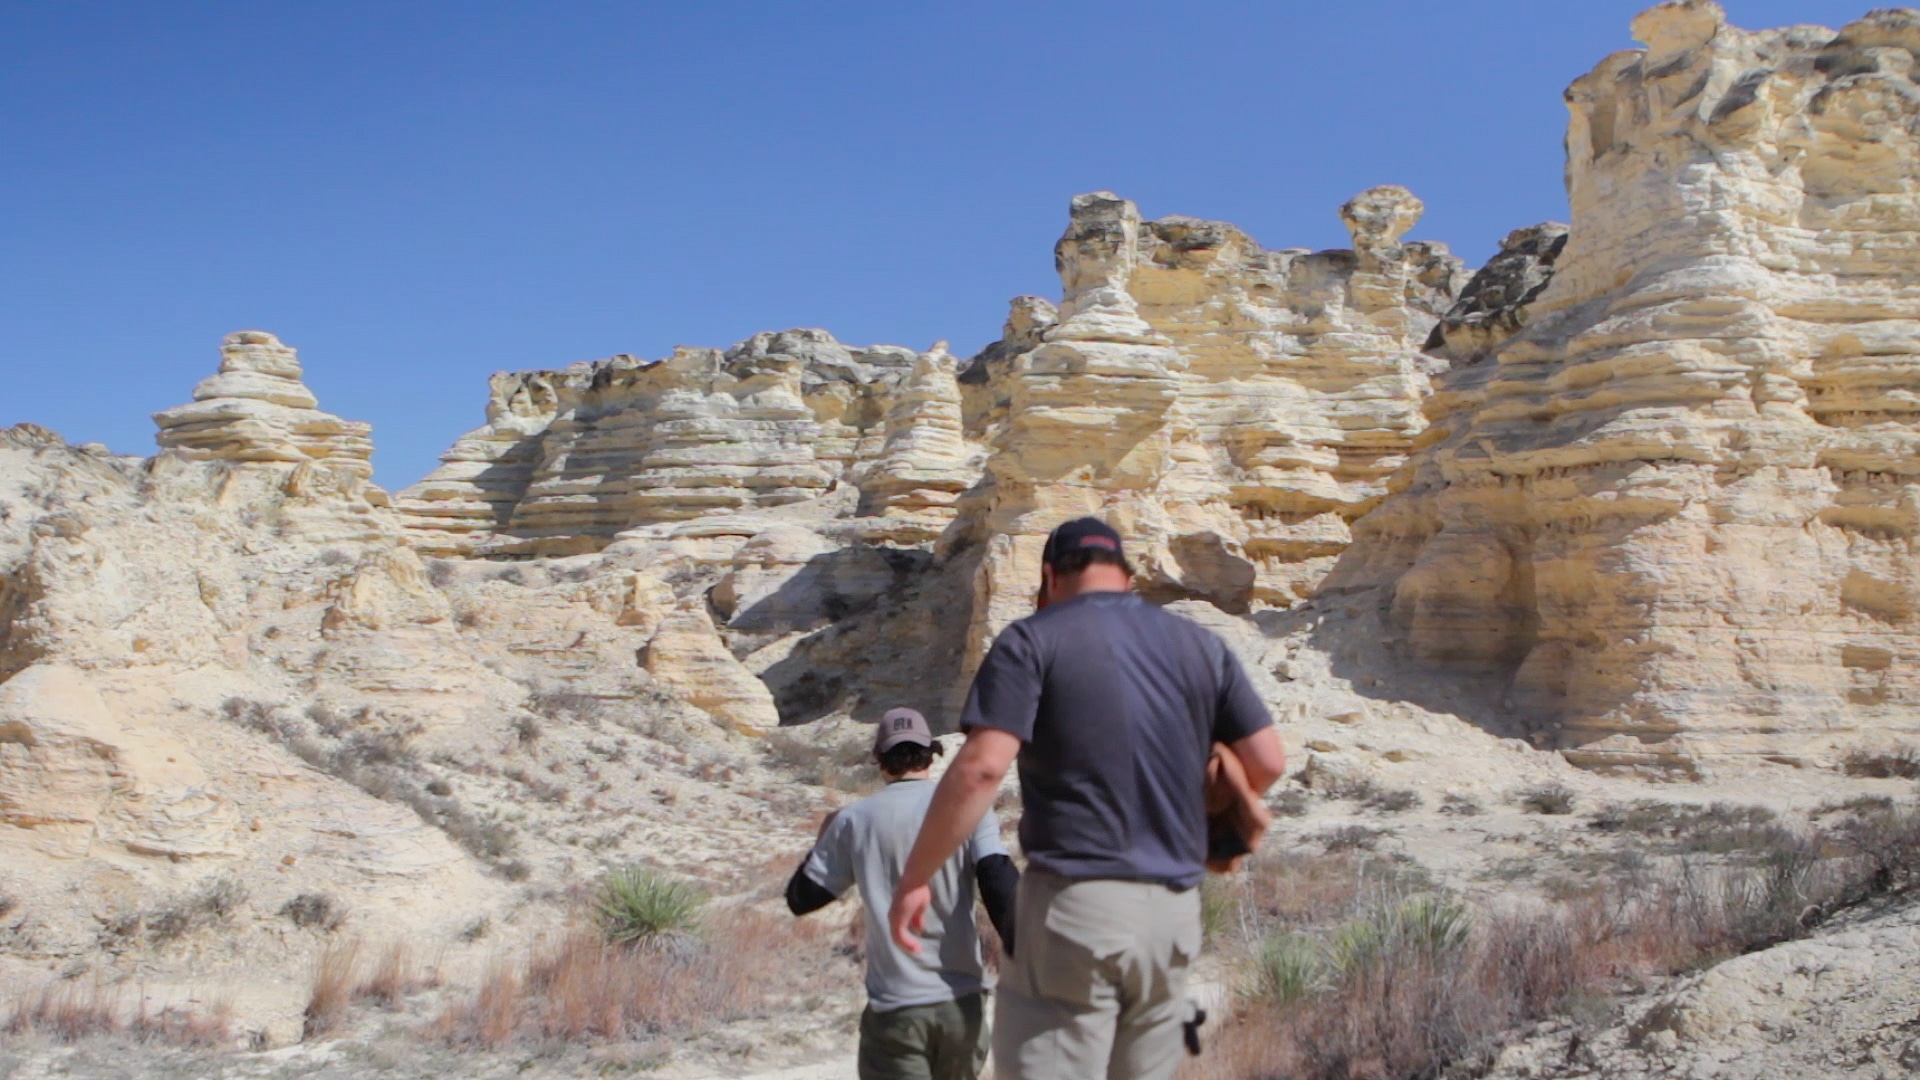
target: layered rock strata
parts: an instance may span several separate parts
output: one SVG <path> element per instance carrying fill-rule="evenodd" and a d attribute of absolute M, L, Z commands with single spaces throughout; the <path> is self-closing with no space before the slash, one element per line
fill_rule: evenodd
<path fill-rule="evenodd" d="M 1132 203 L 1103 192 L 1074 199 L 1070 228 L 1056 250 L 1066 297 L 1057 312 L 1027 297 L 1017 302 L 1002 341 L 979 356 L 964 379 L 975 386 L 971 408 L 994 448 L 967 522 L 989 549 L 977 572 L 972 647 L 976 654 L 1004 622 L 1028 610 L 1044 533 L 1076 514 L 1105 514 L 1128 533 L 1149 596 L 1205 598 L 1230 611 L 1295 603 L 1311 593 L 1349 541 L 1351 523 L 1387 495 L 1385 482 L 1426 424 L 1419 407 L 1438 364 L 1419 351 L 1467 276 L 1441 244 L 1400 242 L 1423 208 L 1403 187 L 1364 191 L 1341 210 L 1356 244 L 1351 251 L 1266 250 L 1232 225 L 1183 217 L 1143 221 Z"/>
<path fill-rule="evenodd" d="M 1812 26 L 1751 33 L 1729 26 L 1714 3 L 1686 0 L 1649 9 L 1632 26 L 1646 50 L 1614 54 L 1568 90 L 1571 233 L 1517 333 L 1486 348 L 1450 324 L 1437 335 L 1464 360 L 1430 398 L 1431 444 L 1395 482 L 1401 493 L 1366 517 L 1330 585 L 1336 592 L 1377 587 L 1404 654 L 1427 665 L 1490 678 L 1537 739 L 1588 763 L 1674 762 L 1723 754 L 1815 755 L 1836 741 L 1914 731 L 1920 694 L 1920 582 L 1913 553 L 1920 522 L 1920 205 L 1912 179 L 1920 165 L 1920 12 L 1882 9 L 1836 32 Z"/>
<path fill-rule="evenodd" d="M 760 334 L 728 350 L 681 348 L 664 361 L 642 362 L 626 356 L 549 371 L 496 375 L 491 382 L 487 425 L 460 438 L 434 473 L 398 496 L 405 519 L 423 550 L 448 553 L 553 554 L 598 550 L 625 528 L 805 502 L 876 469 L 867 502 L 871 510 L 934 511 L 926 525 L 935 535 L 946 519 L 937 511 L 977 476 L 977 464 L 957 440 L 959 392 L 941 348 L 923 358 L 901 347 L 848 348 L 820 329 Z"/>
<path fill-rule="evenodd" d="M 298 464 L 313 463 L 369 479 L 372 474 L 371 424 L 342 419 L 318 409 L 318 401 L 302 380 L 302 370 L 296 351 L 268 332 L 242 331 L 228 335 L 221 345 L 222 360 L 218 373 L 201 382 L 193 392 L 193 402 L 155 414 L 160 447 L 179 450 L 190 456 L 238 461 Z"/>
<path fill-rule="evenodd" d="M 486 426 L 460 438 L 435 473 L 398 496 L 414 541 L 429 553 L 517 555 L 598 551 L 624 530 L 819 501 L 837 489 L 857 493 L 848 506 L 829 509 L 863 542 L 923 546 L 954 526 L 948 549 L 991 533 L 1000 547 L 987 573 L 1010 583 L 984 587 L 982 626 L 996 626 L 1025 600 L 1028 575 L 1001 567 L 1016 536 L 1024 547 L 1062 517 L 1111 509 L 1137 530 L 1155 595 L 1209 597 L 1234 610 L 1296 602 L 1310 592 L 1349 539 L 1350 522 L 1386 494 L 1383 484 L 1425 422 L 1418 407 L 1435 363 L 1419 351 L 1467 276 L 1441 244 L 1400 242 L 1423 208 L 1404 188 L 1378 187 L 1343 207 L 1355 249 L 1267 251 L 1232 225 L 1181 217 L 1145 222 L 1130 202 L 1105 192 L 1076 198 L 1057 255 L 1065 294 L 1059 307 L 1037 296 L 1016 299 L 1002 337 L 961 369 L 941 345 L 920 356 L 892 346 L 852 349 L 815 329 L 760 335 L 729 350 L 686 349 L 653 364 L 627 358 L 493 377 Z"/>

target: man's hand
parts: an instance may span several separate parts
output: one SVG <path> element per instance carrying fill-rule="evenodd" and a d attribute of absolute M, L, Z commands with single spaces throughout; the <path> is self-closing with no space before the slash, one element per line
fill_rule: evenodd
<path fill-rule="evenodd" d="M 921 951 L 919 936 L 925 932 L 925 917 L 931 905 L 932 896 L 930 886 L 924 884 L 910 889 L 896 890 L 889 914 L 889 922 L 894 942 L 911 954 L 917 956 Z"/>

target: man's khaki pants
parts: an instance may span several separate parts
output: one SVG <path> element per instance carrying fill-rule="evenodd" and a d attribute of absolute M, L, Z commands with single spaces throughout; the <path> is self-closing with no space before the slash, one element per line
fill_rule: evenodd
<path fill-rule="evenodd" d="M 994 1069 L 997 1080 L 1162 1080 L 1173 1077 L 1184 1051 L 1182 1027 L 1191 1009 L 1185 995 L 1186 971 L 1199 949 L 1201 930 L 1199 889 L 1176 891 L 1160 884 L 1113 880 L 1072 880 L 1031 868 L 1020 881 L 1016 918 L 1016 953 L 998 985 L 994 1027 Z"/>

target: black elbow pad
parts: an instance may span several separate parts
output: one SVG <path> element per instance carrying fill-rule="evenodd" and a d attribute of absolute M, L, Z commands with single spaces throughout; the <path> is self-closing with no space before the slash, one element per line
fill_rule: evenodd
<path fill-rule="evenodd" d="M 789 880 L 785 895 L 789 910 L 796 916 L 805 915 L 824 907 L 833 902 L 837 897 L 807 876 L 803 864 Z"/>

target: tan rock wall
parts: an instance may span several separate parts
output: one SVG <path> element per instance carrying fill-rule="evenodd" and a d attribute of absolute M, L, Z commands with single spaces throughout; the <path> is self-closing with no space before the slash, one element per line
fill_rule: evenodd
<path fill-rule="evenodd" d="M 317 400 L 301 380 L 302 369 L 295 350 L 282 344 L 274 335 L 259 331 L 241 331 L 229 335 L 223 342 L 221 370 L 195 387 L 194 402 L 155 414 L 160 447 L 178 449 L 192 456 L 238 461 L 318 464 L 366 478 L 372 475 L 371 425 L 347 421 L 319 410 Z"/>
<path fill-rule="evenodd" d="M 1357 540 L 1330 584 L 1341 590 L 1379 585 L 1412 659 L 1505 681 L 1508 702 L 1543 742 L 1577 748 L 1577 760 L 1605 763 L 1731 753 L 1814 754 L 1864 732 L 1910 731 L 1920 680 L 1913 613 L 1915 508 L 1920 505 L 1920 290 L 1920 201 L 1913 189 L 1920 102 L 1912 77 L 1920 14 L 1883 10 L 1837 33 L 1807 26 L 1752 34 L 1727 25 L 1717 5 L 1692 0 L 1653 7 L 1633 24 L 1646 50 L 1615 54 L 1569 89 L 1569 184 L 1574 223 L 1551 281 L 1526 310 L 1524 330 L 1446 376 L 1429 404 L 1434 442 L 1396 482 L 1406 490 L 1359 523 Z"/>
<path fill-rule="evenodd" d="M 1310 595 L 1349 541 L 1351 524 L 1386 496 L 1386 482 L 1426 423 L 1419 406 L 1440 363 L 1420 351 L 1467 276 L 1441 244 L 1400 242 L 1423 208 L 1406 189 L 1385 186 L 1362 193 L 1341 210 L 1355 241 L 1353 251 L 1266 250 L 1232 225 L 1181 217 L 1142 222 L 1133 204 L 1105 192 L 1074 199 L 1071 227 L 1056 251 L 1067 296 L 1057 313 L 1021 298 L 1001 343 L 974 362 L 972 408 L 993 448 L 982 488 L 969 498 L 971 534 L 988 546 L 977 575 L 970 649 L 976 656 L 1004 622 L 1030 611 L 1041 538 L 1055 523 L 1080 514 L 1104 514 L 1128 535 L 1146 593 L 1159 599 L 1202 598 L 1231 611 L 1294 603 Z"/>
<path fill-rule="evenodd" d="M 919 518 L 916 539 L 930 538 L 951 517 L 950 502 L 978 476 L 977 456 L 958 439 L 960 394 L 943 347 L 922 357 L 897 346 L 850 349 L 819 329 L 760 334 L 728 350 L 682 348 L 665 360 L 647 363 L 624 356 L 565 369 L 494 376 L 486 426 L 461 437 L 433 474 L 400 494 L 398 503 L 417 544 L 429 552 L 554 555 L 599 550 L 626 528 L 806 502 L 845 484 L 867 492 L 865 513 Z"/>

